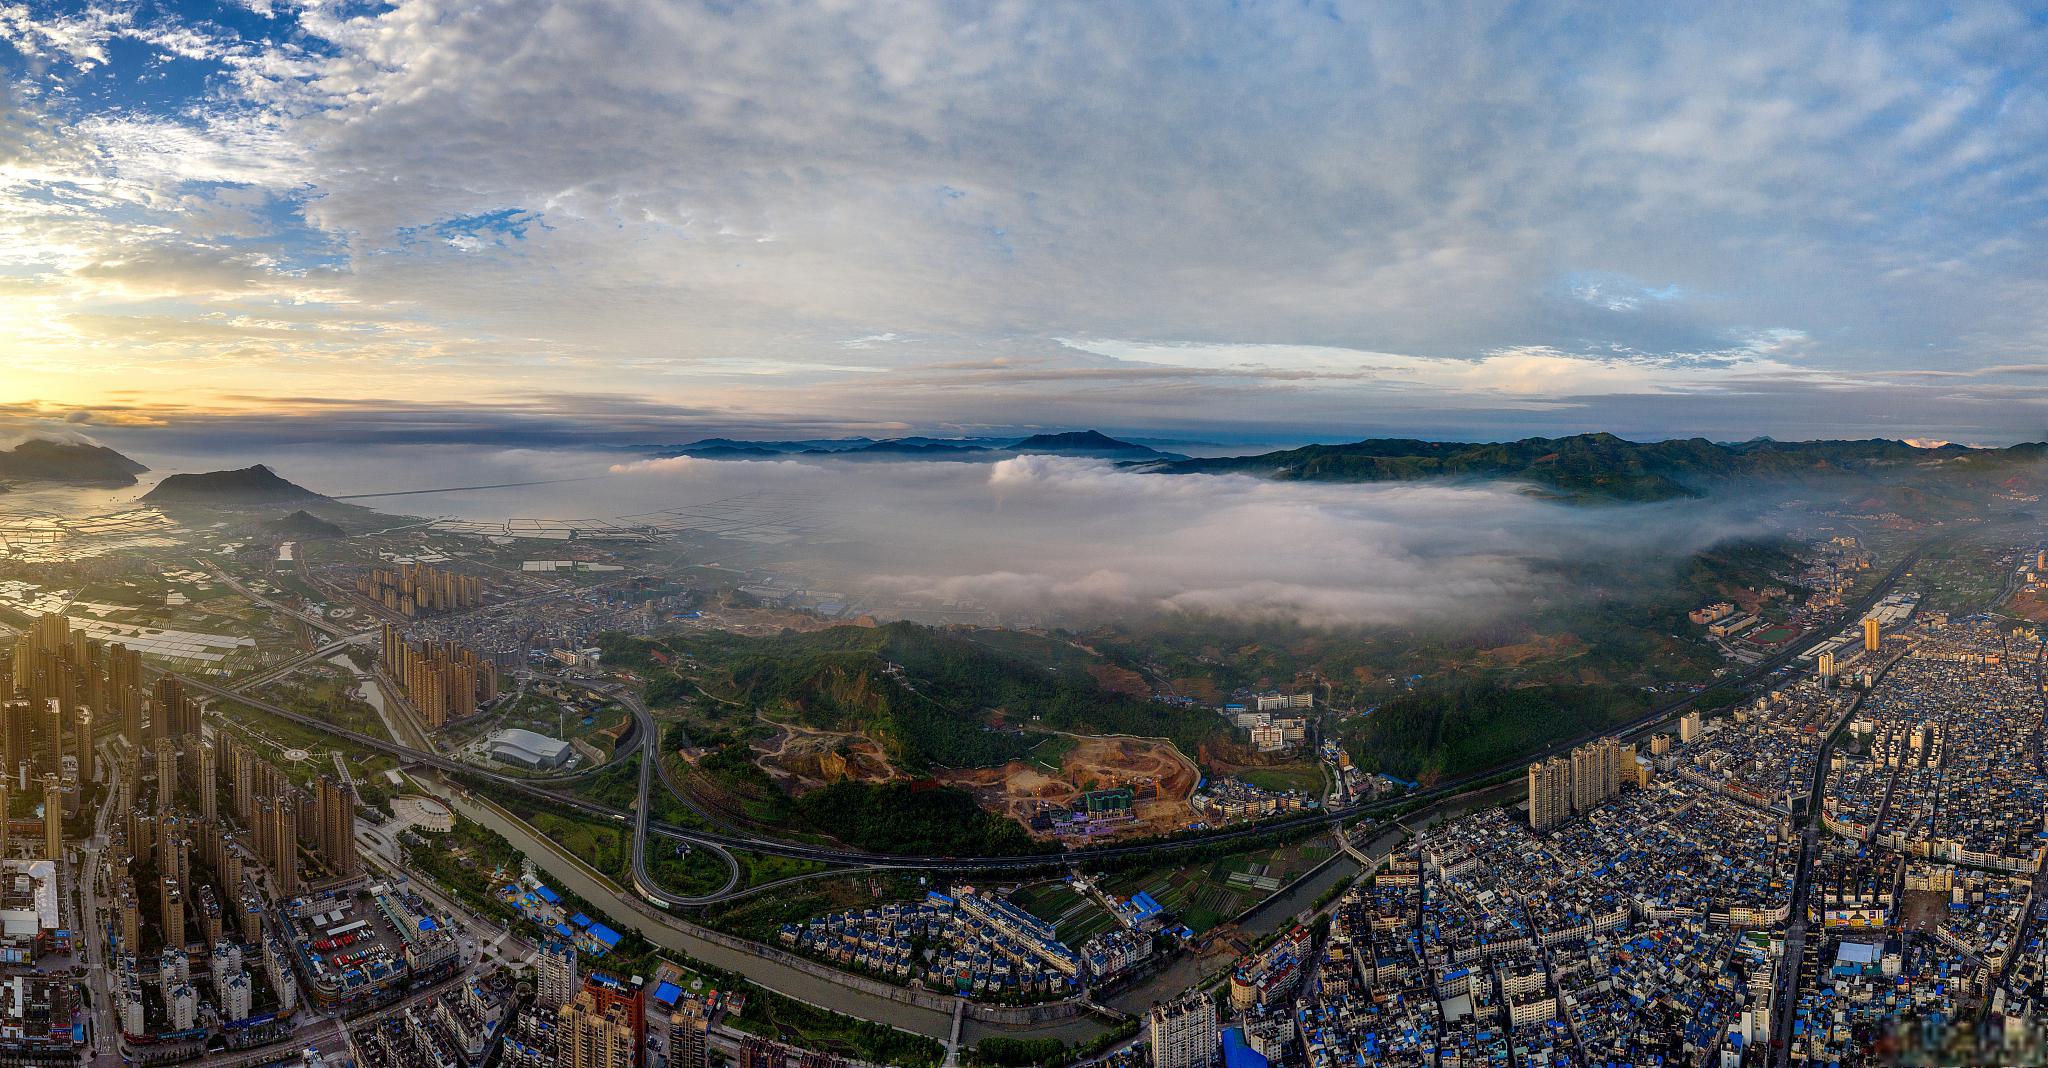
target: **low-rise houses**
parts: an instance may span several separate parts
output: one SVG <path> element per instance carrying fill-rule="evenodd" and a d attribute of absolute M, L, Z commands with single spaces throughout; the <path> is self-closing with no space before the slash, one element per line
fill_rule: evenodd
<path fill-rule="evenodd" d="M 513 985 L 501 971 L 467 978 L 455 988 L 406 1004 L 389 1013 L 370 1017 L 351 1026 L 351 1036 L 363 1068 L 410 1068 L 417 1065 L 434 1065 L 449 1068 L 478 1068 L 487 1061 L 503 1037 L 508 1042 L 504 1060 L 517 1063 L 522 1053 L 520 1046 L 535 1039 L 530 1029 L 521 1029 L 520 1039 L 512 1039 L 508 1030 L 516 1004 Z"/>
<path fill-rule="evenodd" d="M 1888 665 L 1881 665 L 1826 778 L 1821 813 L 1830 838 L 1816 859 L 1807 904 L 1809 921 L 1821 927 L 1799 962 L 1799 997 L 1790 1007 L 1792 1063 L 1862 1065 L 1904 1020 L 2038 1019 L 2043 922 L 2032 891 L 2043 858 L 2043 789 L 2048 786 L 2038 668 L 2042 651 L 2037 634 L 1975 618 L 1951 620 L 1931 615 L 1885 641 Z M 1898 623 L 1910 613 L 1911 601 L 1897 599 L 1883 608 L 1885 623 Z"/>
<path fill-rule="evenodd" d="M 1150 943 L 1108 938 L 1093 941 L 1080 953 L 1059 941 L 1051 925 L 997 896 L 962 885 L 945 894 L 933 891 L 921 902 L 891 904 L 821 916 L 806 923 L 785 925 L 778 934 L 781 944 L 843 967 L 904 983 L 915 982 L 985 1000 L 1039 1000 L 1070 996 L 1091 980 L 1111 977 L 1149 957 Z"/>
<path fill-rule="evenodd" d="M 1259 820 L 1276 814 L 1309 810 L 1319 807 L 1319 799 L 1299 791 L 1275 791 L 1262 788 L 1233 777 L 1212 781 L 1205 781 L 1190 798 L 1192 808 L 1212 825 Z"/>

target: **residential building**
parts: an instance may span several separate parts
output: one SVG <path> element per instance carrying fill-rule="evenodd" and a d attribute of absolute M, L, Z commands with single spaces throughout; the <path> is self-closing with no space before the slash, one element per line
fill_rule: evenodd
<path fill-rule="evenodd" d="M 1198 992 L 1168 1004 L 1154 1006 L 1149 1016 L 1149 1035 L 1154 1068 L 1207 1068 L 1214 1064 L 1219 1050 L 1218 1018 L 1215 1005 L 1207 995 Z"/>
<path fill-rule="evenodd" d="M 1527 771 L 1528 785 L 1529 827 L 1534 830 L 1541 831 L 1551 829 L 1566 819 L 1572 811 L 1571 764 L 1562 757 L 1552 757 L 1547 760 L 1530 764 Z"/>
<path fill-rule="evenodd" d="M 572 1002 L 558 1011 L 559 1039 L 558 1068 L 638 1068 L 637 1056 L 644 1039 L 644 1015 L 640 991 L 628 988 L 621 980 L 600 973 L 589 976 Z"/>
<path fill-rule="evenodd" d="M 573 944 L 565 941 L 552 941 L 541 947 L 538 957 L 537 1000 L 545 1009 L 558 1010 L 573 1001 L 579 987 L 577 950 Z"/>

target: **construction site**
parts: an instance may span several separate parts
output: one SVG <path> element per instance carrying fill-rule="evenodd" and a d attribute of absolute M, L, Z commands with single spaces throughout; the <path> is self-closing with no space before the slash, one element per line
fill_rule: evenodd
<path fill-rule="evenodd" d="M 1059 736 L 1071 743 L 1051 761 L 1033 758 L 1010 761 L 1000 767 L 941 772 L 940 782 L 969 790 L 986 809 L 1012 816 L 1041 838 L 1151 836 L 1182 830 L 1197 817 L 1189 802 L 1201 775 L 1195 765 L 1172 744 L 1163 740 L 1117 736 Z"/>

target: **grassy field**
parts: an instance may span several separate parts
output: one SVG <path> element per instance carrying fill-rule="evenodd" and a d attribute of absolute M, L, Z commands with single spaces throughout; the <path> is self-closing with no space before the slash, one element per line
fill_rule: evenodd
<path fill-rule="evenodd" d="M 1955 612 L 1974 612 L 1989 607 L 2004 587 L 2008 570 L 2004 559 L 2023 534 L 2008 526 L 1993 530 L 1974 531 L 1968 536 L 1930 550 L 1910 574 L 1904 588 L 1920 588 L 1925 594 L 1922 608 Z"/>
<path fill-rule="evenodd" d="M 744 886 L 749 887 L 760 886 L 797 876 L 808 875 L 826 870 L 827 866 L 821 862 L 736 850 L 732 853 L 741 866 Z"/>
<path fill-rule="evenodd" d="M 242 736 L 282 769 L 293 781 L 304 784 L 320 774 L 332 771 L 331 752 L 340 748 L 353 777 L 372 782 L 360 792 L 367 803 L 379 803 L 384 789 L 382 773 L 397 766 L 390 758 L 380 754 L 352 752 L 335 737 L 320 730 L 305 727 L 238 702 L 222 701 L 215 704 L 215 719 Z M 282 752 L 293 749 L 306 751 L 310 758 L 300 761 L 282 759 Z"/>
<path fill-rule="evenodd" d="M 540 809 L 525 798 L 500 793 L 491 798 L 532 826 L 542 835 L 622 886 L 630 886 L 632 877 L 631 862 L 632 834 L 628 824 L 575 818 Z"/>
<path fill-rule="evenodd" d="M 1085 897 L 1063 881 L 1036 884 L 1021 888 L 1007 896 L 1012 902 L 1041 919 L 1054 924 L 1057 935 L 1069 945 L 1077 945 L 1091 935 L 1104 931 L 1115 925 L 1114 918 L 1090 898 Z"/>
<path fill-rule="evenodd" d="M 1092 905 L 1071 913 L 1063 920 L 1055 923 L 1055 931 L 1058 938 L 1069 946 L 1078 946 L 1090 937 L 1113 929 L 1117 924 L 1113 916 L 1098 905 Z"/>
<path fill-rule="evenodd" d="M 1039 917 L 1049 921 L 1057 920 L 1065 911 L 1084 898 L 1064 881 L 1054 881 L 1020 888 L 1008 895 L 1013 903 Z"/>
<path fill-rule="evenodd" d="M 354 695 L 355 679 L 325 672 L 318 674 L 302 673 L 294 678 L 265 687 L 256 695 L 265 700 L 298 713 L 316 718 L 340 728 L 380 738 L 388 738 L 389 734 L 374 707 Z"/>
<path fill-rule="evenodd" d="M 1078 745 L 1078 741 L 1070 736 L 1059 734 L 1047 734 L 1044 739 L 1031 749 L 1027 755 L 1027 759 L 1039 763 L 1050 771 L 1057 772 L 1065 755 Z"/>
<path fill-rule="evenodd" d="M 1126 899 L 1144 890 L 1200 934 L 1270 895 L 1259 883 L 1231 876 L 1255 876 L 1285 885 L 1328 858 L 1334 848 L 1320 839 L 1207 861 L 1195 866 L 1164 864 L 1104 875 L 1102 885 L 1109 893 Z M 1011 902 L 1054 925 L 1061 940 L 1072 946 L 1115 926 L 1114 917 L 1061 880 L 1028 885 L 1009 895 Z"/>
<path fill-rule="evenodd" d="M 706 825 L 704 819 L 667 789 L 665 783 L 658 781 L 651 791 L 654 807 L 653 815 L 656 819 L 682 827 L 691 828 L 701 828 Z M 668 780 L 681 784 L 689 772 L 689 766 L 678 756 L 664 751 L 658 755 L 668 771 Z"/>
<path fill-rule="evenodd" d="M 1235 777 L 1262 789 L 1272 791 L 1298 791 L 1314 797 L 1321 795 L 1327 784 L 1319 763 L 1305 762 L 1269 767 L 1244 767 L 1234 773 Z"/>
<path fill-rule="evenodd" d="M 637 798 L 641 756 L 636 754 L 610 764 L 597 773 L 577 783 L 573 789 L 579 795 L 592 801 L 624 809 L 633 808 Z M 703 825 L 702 819 L 669 791 L 658 776 L 650 784 L 649 798 L 652 820 L 684 827 L 699 827 Z"/>
<path fill-rule="evenodd" d="M 727 867 L 709 850 L 689 847 L 684 843 L 650 836 L 648 847 L 649 870 L 656 883 L 668 890 L 679 894 L 699 896 L 715 892 L 726 884 Z"/>

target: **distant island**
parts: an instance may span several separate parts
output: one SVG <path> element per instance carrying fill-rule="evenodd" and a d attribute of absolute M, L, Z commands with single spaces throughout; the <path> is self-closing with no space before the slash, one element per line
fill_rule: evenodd
<path fill-rule="evenodd" d="M 1182 460 L 1186 457 L 1105 435 L 1095 430 L 1035 434 L 1022 438 L 968 438 L 946 439 L 917 436 L 878 440 L 870 438 L 747 441 L 729 438 L 706 438 L 666 451 L 663 455 L 720 460 L 757 460 L 798 456 L 847 460 L 912 460 L 995 461 L 1023 454 L 1047 454 L 1130 462 Z"/>
<path fill-rule="evenodd" d="M 137 484 L 137 475 L 148 471 L 147 467 L 110 448 L 84 442 L 62 442 L 45 439 L 28 439 L 7 450 L 0 450 L 0 479 L 126 486 Z"/>
<path fill-rule="evenodd" d="M 324 501 L 329 499 L 279 477 L 266 466 L 259 464 L 244 469 L 171 475 L 143 496 L 143 502 L 154 504 L 190 504 L 232 507 L 305 501 Z"/>

